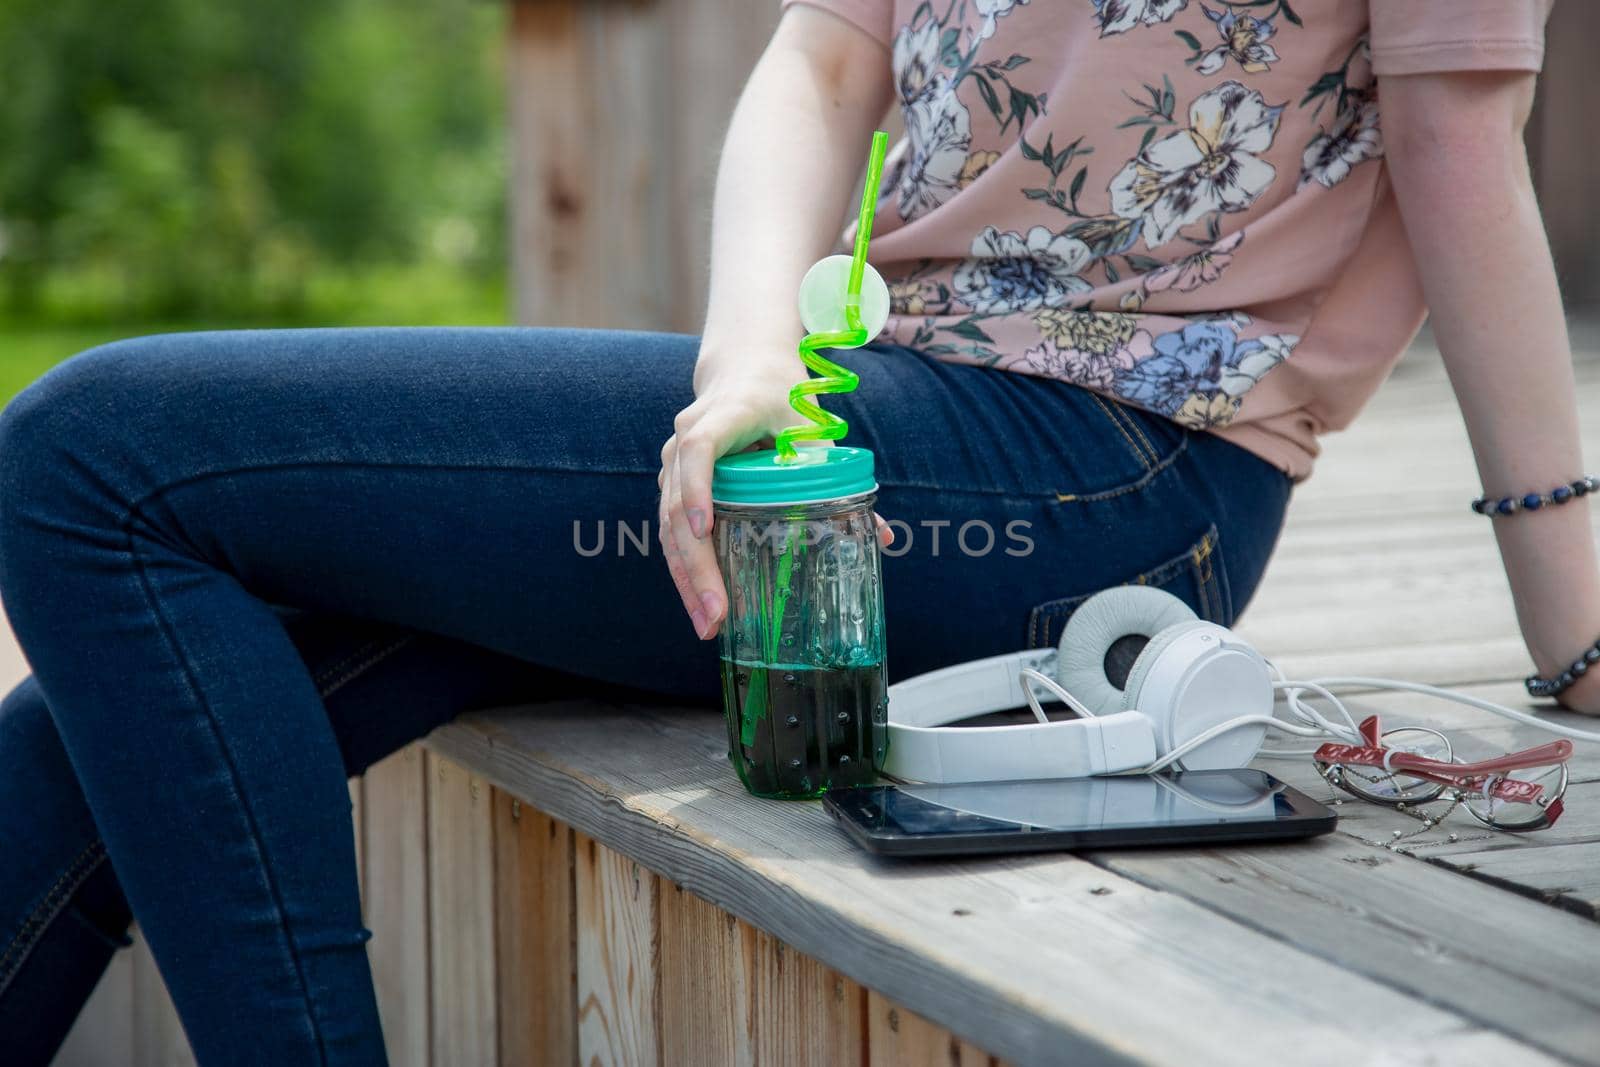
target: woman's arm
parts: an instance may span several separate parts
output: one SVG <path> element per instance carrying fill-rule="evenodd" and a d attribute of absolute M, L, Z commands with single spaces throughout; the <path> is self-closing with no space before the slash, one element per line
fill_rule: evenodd
<path fill-rule="evenodd" d="M 858 28 L 822 10 L 796 5 L 784 15 L 742 93 L 723 146 L 714 195 L 710 299 L 694 381 L 696 400 L 677 417 L 674 436 L 663 446 L 658 537 L 687 612 L 702 639 L 714 635 L 725 612 L 725 597 L 711 538 L 710 480 L 715 459 L 775 433 L 795 418 L 787 406 L 788 388 L 807 375 L 795 349 L 802 334 L 795 298 L 804 272 L 835 244 L 875 125 L 884 115 L 893 92 L 889 59 L 883 45 Z"/>
<path fill-rule="evenodd" d="M 1386 154 L 1406 230 L 1419 265 L 1434 331 L 1469 433 L 1484 491 L 1490 498 L 1544 491 L 1583 474 L 1572 359 L 1554 268 L 1530 177 L 1522 133 L 1533 99 L 1534 75 L 1520 72 L 1456 72 L 1382 77 L 1379 87 Z M 1558 673 L 1600 635 L 1600 576 L 1587 500 L 1492 521 L 1524 638 L 1541 676 Z M 1600 670 L 1570 688 L 1561 701 L 1578 710 L 1600 713 Z"/>

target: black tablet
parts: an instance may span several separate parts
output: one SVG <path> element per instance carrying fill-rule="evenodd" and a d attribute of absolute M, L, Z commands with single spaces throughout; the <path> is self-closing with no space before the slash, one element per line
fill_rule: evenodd
<path fill-rule="evenodd" d="M 875 852 L 902 855 L 937 855 L 1105 848 L 1148 845 L 1203 844 L 1307 837 L 1332 831 L 1338 818 L 1333 810 L 1260 770 L 1241 769 L 1177 772 L 1148 775 L 933 785 L 907 784 L 862 786 L 828 792 L 823 805 L 858 843 Z"/>

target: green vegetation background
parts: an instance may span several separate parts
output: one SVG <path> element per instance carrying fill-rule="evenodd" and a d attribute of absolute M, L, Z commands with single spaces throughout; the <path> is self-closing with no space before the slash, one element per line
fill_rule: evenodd
<path fill-rule="evenodd" d="M 147 0 L 132 6 L 85 0 L 0 0 L 0 402 L 64 357 L 99 342 L 139 333 L 225 326 L 487 323 L 506 321 L 504 121 L 501 70 L 504 5 L 488 0 L 278 0 L 266 5 L 205 0 Z"/>

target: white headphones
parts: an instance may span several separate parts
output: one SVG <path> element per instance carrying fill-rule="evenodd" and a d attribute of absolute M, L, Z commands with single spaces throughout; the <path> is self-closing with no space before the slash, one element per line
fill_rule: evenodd
<path fill-rule="evenodd" d="M 1077 609 L 1066 624 L 1058 649 L 1029 650 L 956 665 L 889 686 L 889 742 L 883 770 L 894 778 L 932 783 L 1043 779 L 1129 772 L 1148 773 L 1170 766 L 1188 770 L 1243 767 L 1258 755 L 1303 755 L 1312 750 L 1263 750 L 1268 727 L 1304 737 L 1362 743 L 1355 719 L 1328 687 L 1345 685 L 1419 692 L 1476 707 L 1573 739 L 1600 742 L 1600 734 L 1576 730 L 1482 700 L 1425 685 L 1361 676 L 1289 682 L 1258 651 L 1224 627 L 1202 620 L 1179 598 L 1147 586 L 1122 586 L 1096 594 Z M 952 727 L 959 720 L 1027 705 L 1039 722 L 1019 725 Z M 1079 714 L 1080 718 L 1050 722 L 1033 690 L 1037 683 Z M 1324 717 L 1301 698 L 1307 691 L 1328 702 L 1342 722 Z M 1289 718 L 1274 716 L 1275 693 L 1284 691 Z"/>

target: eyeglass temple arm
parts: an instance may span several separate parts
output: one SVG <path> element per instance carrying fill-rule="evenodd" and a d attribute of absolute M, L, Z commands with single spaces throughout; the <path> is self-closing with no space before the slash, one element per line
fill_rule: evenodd
<path fill-rule="evenodd" d="M 1560 739 L 1533 748 L 1471 763 L 1446 763 L 1407 753 L 1384 750 L 1388 766 L 1416 770 L 1429 770 L 1455 777 L 1492 773 L 1565 762 L 1570 758 L 1573 747 L 1570 740 Z M 1383 749 L 1378 716 L 1369 717 L 1360 724 L 1360 731 L 1370 748 Z"/>

